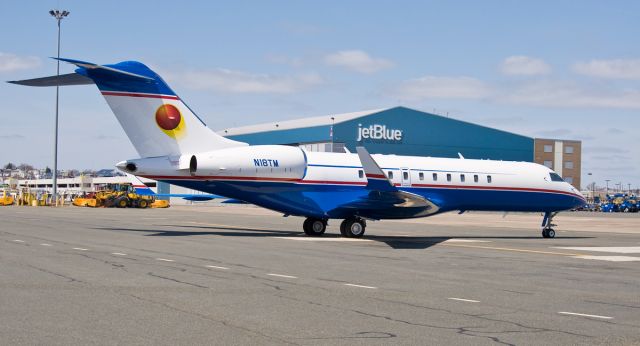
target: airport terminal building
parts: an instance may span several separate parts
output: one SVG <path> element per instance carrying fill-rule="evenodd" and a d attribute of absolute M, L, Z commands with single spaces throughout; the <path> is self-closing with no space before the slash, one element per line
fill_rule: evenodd
<path fill-rule="evenodd" d="M 553 140 L 553 151 L 561 150 L 561 155 L 554 154 L 557 159 L 549 161 L 549 140 L 539 140 L 526 136 L 404 107 L 391 108 L 308 118 L 233 128 L 217 131 L 223 136 L 253 145 L 268 144 L 298 145 L 310 151 L 355 152 L 355 147 L 362 145 L 372 153 L 456 158 L 460 156 L 471 159 L 485 159 L 536 162 L 547 165 L 579 189 L 580 185 L 580 141 Z M 567 147 L 572 148 L 568 158 L 562 159 L 562 153 L 570 152 Z M 571 144 L 563 146 L 564 141 Z"/>

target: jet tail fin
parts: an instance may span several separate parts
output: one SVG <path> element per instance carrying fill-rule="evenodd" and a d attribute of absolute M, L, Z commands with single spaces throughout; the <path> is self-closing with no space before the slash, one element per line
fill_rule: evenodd
<path fill-rule="evenodd" d="M 115 64 L 103 65 L 73 59 L 61 58 L 57 60 L 73 64 L 78 67 L 73 74 L 15 81 L 9 83 L 31 86 L 53 86 L 95 84 L 102 94 L 134 146 L 141 157 L 177 156 L 181 155 L 190 156 L 194 153 L 204 152 L 233 147 L 244 146 L 249 144 L 231 140 L 219 135 L 206 126 L 204 122 L 186 105 L 159 75 L 143 64 L 135 61 L 126 61 Z"/>

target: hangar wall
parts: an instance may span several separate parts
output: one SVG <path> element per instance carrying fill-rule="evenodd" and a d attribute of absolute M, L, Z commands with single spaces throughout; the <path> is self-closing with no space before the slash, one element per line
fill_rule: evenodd
<path fill-rule="evenodd" d="M 444 157 L 457 157 L 460 152 L 465 158 L 522 161 L 534 161 L 534 139 L 524 136 L 404 107 L 395 107 L 371 112 L 358 117 L 337 115 L 324 117 L 322 121 L 309 121 L 309 126 L 305 126 L 304 120 L 267 124 L 249 131 L 237 128 L 218 132 L 232 139 L 249 143 L 253 145 L 262 144 L 299 144 L 319 142 L 331 142 L 332 125 L 333 121 L 333 143 L 343 143 L 353 153 L 356 146 L 363 145 L 372 153 Z"/>

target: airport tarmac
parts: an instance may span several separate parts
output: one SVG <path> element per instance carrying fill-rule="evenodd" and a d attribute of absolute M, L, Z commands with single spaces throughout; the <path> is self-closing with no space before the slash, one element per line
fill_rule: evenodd
<path fill-rule="evenodd" d="M 301 234 L 302 218 L 284 217 L 252 206 L 237 205 L 222 207 L 183 206 L 165 210 L 7 207 L 0 208 L 0 344 L 298 344 L 302 345 L 451 344 L 487 345 L 492 344 L 544 345 L 553 344 L 640 344 L 640 215 L 567 213 L 557 218 L 556 239 L 541 239 L 538 215 L 503 215 L 496 213 L 450 214 L 417 220 L 369 222 L 364 240 L 338 238 L 338 221 L 332 221 L 325 237 L 306 237 Z"/>

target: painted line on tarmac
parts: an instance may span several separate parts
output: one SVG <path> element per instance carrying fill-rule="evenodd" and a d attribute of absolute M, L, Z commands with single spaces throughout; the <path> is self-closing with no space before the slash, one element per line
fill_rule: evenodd
<path fill-rule="evenodd" d="M 563 249 L 584 251 L 597 252 L 621 253 L 628 254 L 640 254 L 640 246 L 632 246 L 630 247 L 625 247 L 556 247 L 554 248 Z"/>
<path fill-rule="evenodd" d="M 279 277 L 284 278 L 296 279 L 299 277 L 289 275 L 279 274 L 271 273 L 266 274 L 269 276 Z"/>
<path fill-rule="evenodd" d="M 457 244 L 449 244 L 445 243 L 441 246 L 459 247 L 470 248 L 484 249 L 504 251 L 517 252 L 530 253 L 543 254 L 565 256 L 582 256 L 585 254 L 575 253 L 555 252 L 549 251 L 533 250 L 513 248 L 498 247 L 486 246 L 475 245 Z"/>
<path fill-rule="evenodd" d="M 361 285 L 346 283 L 342 284 L 346 286 L 361 288 L 372 289 L 377 289 L 377 287 Z"/>
<path fill-rule="evenodd" d="M 17 239 L 15 240 L 13 240 L 13 242 L 24 243 L 25 243 L 25 241 Z"/>
<path fill-rule="evenodd" d="M 583 259 L 598 260 L 616 262 L 625 262 L 640 261 L 640 257 L 626 256 L 603 256 L 587 255 L 584 255 L 580 256 L 573 256 L 573 258 Z"/>
<path fill-rule="evenodd" d="M 273 237 L 271 238 L 278 239 L 293 240 L 302 241 L 325 242 L 370 242 L 374 240 L 366 239 L 349 238 L 339 237 L 318 237 L 296 236 L 292 237 Z"/>
<path fill-rule="evenodd" d="M 613 319 L 613 317 L 597 315 L 586 314 L 580 313 L 568 312 L 564 312 L 560 311 L 562 312 L 558 312 L 558 314 L 568 315 L 577 316 L 587 317 L 603 319 Z"/>
<path fill-rule="evenodd" d="M 224 270 L 228 270 L 230 268 L 220 266 L 208 265 L 207 265 L 204 267 L 211 268 Z"/>
<path fill-rule="evenodd" d="M 88 251 L 89 249 L 84 248 L 75 247 L 72 249 L 76 250 L 83 251 Z"/>
<path fill-rule="evenodd" d="M 115 252 L 111 254 L 114 255 L 121 256 L 125 256 L 128 254 Z"/>
<path fill-rule="evenodd" d="M 39 245 L 44 246 L 46 246 L 49 247 L 53 245 L 46 243 L 42 243 Z"/>
<path fill-rule="evenodd" d="M 156 258 L 156 260 L 161 261 L 170 262 L 174 262 L 174 260 L 161 258 Z"/>
<path fill-rule="evenodd" d="M 476 300 L 460 298 L 450 297 L 446 299 L 457 301 L 467 302 L 474 303 L 480 303 L 480 301 Z"/>

